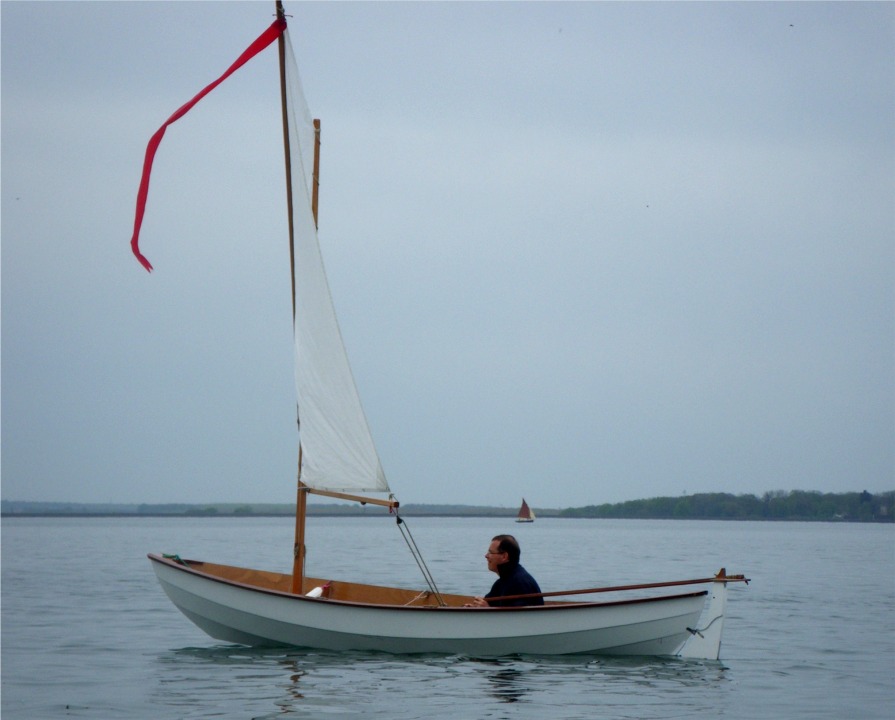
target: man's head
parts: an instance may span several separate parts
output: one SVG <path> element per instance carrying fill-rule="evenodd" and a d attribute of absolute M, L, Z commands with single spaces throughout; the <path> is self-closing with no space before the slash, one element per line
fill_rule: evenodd
<path fill-rule="evenodd" d="M 508 563 L 515 564 L 519 562 L 521 551 L 518 543 L 513 535 L 496 535 L 492 540 L 486 555 L 489 570 L 493 572 L 498 572 L 498 566 Z"/>

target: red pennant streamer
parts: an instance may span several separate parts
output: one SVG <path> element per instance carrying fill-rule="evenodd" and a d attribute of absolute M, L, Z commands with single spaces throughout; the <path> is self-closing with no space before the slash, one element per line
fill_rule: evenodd
<path fill-rule="evenodd" d="M 223 75 L 203 89 L 192 99 L 175 112 L 151 137 L 147 146 L 142 175 L 137 197 L 134 230 L 131 242 L 132 252 L 147 271 L 152 271 L 152 266 L 139 250 L 138 242 L 148 194 L 150 176 L 154 157 L 168 126 L 182 117 L 204 97 L 248 61 L 280 37 L 286 26 L 286 21 L 279 18 L 253 42 L 226 71 Z"/>

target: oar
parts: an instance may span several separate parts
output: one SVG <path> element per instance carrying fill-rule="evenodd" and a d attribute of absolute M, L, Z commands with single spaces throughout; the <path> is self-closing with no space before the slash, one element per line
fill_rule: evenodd
<path fill-rule="evenodd" d="M 560 596 L 601 593 L 617 591 L 625 591 L 697 584 L 703 584 L 713 582 L 744 582 L 748 584 L 751 580 L 742 575 L 727 576 L 723 568 L 716 576 L 707 578 L 651 583 L 632 585 L 569 590 L 493 597 L 486 598 L 487 602 L 499 600 L 500 601 L 553 597 Z"/>

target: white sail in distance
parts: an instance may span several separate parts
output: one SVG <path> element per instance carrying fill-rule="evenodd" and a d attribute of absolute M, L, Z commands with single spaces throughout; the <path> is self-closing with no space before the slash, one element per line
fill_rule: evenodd
<path fill-rule="evenodd" d="M 287 99 L 293 202 L 295 309 L 295 373 L 302 453 L 301 481 L 310 488 L 339 492 L 390 492 L 356 388 L 335 312 L 321 254 L 312 208 L 314 137 L 313 121 L 304 98 L 288 30 L 285 34 Z"/>

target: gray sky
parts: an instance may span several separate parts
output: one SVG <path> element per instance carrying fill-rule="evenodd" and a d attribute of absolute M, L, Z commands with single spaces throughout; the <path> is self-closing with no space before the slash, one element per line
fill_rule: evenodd
<path fill-rule="evenodd" d="M 323 124 L 320 238 L 345 340 L 386 474 L 401 502 L 515 505 L 523 494 L 536 509 L 708 491 L 758 494 L 774 489 L 883 490 L 895 488 L 895 9 L 890 3 L 555 3 L 286 3 L 309 106 Z M 5 499 L 99 502 L 292 502 L 296 456 L 288 266 L 275 47 L 269 48 L 170 128 L 157 156 L 141 245 L 157 271 L 148 275 L 129 252 L 134 205 L 145 144 L 164 119 L 223 71 L 272 20 L 273 3 L 56 3 L 4 1 L 2 11 L 2 494 Z"/>

